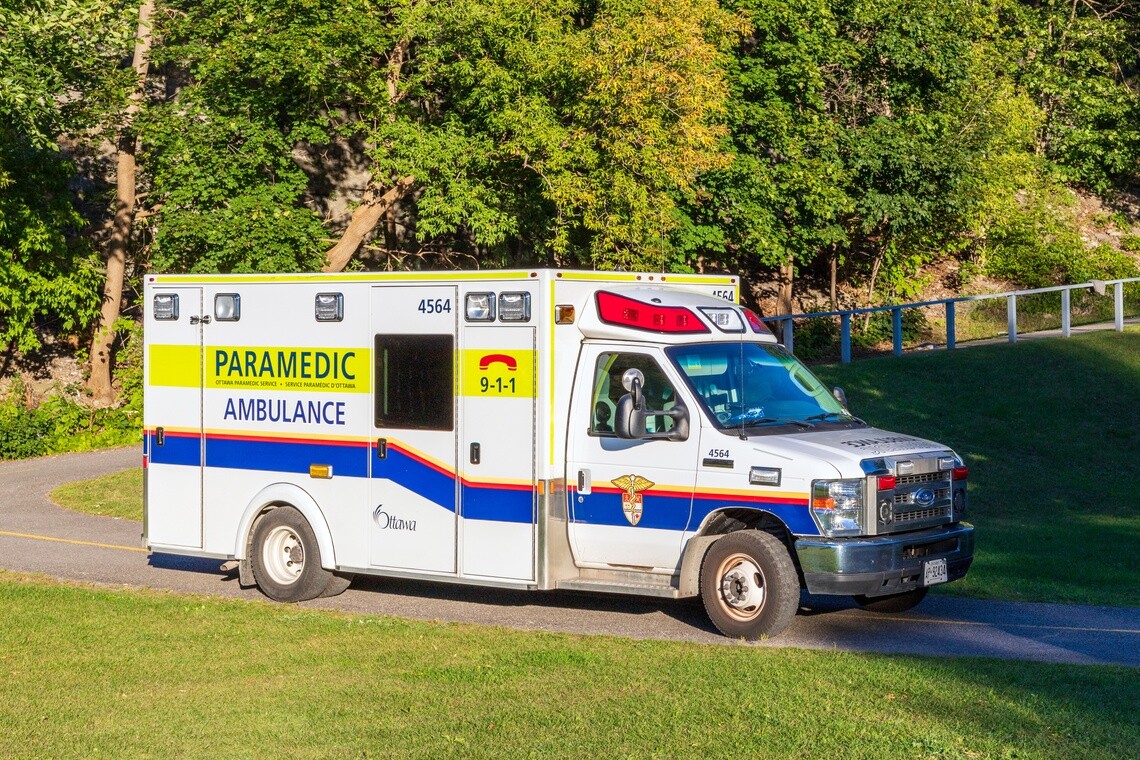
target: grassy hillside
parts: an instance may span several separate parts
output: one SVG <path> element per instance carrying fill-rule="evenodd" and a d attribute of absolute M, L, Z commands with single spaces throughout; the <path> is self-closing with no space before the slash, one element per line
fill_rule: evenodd
<path fill-rule="evenodd" d="M 945 587 L 945 592 L 990 597 L 1140 606 L 1140 574 L 1135 572 L 1135 552 L 1140 543 L 1140 330 L 1130 329 L 1124 333 L 1102 332 L 1071 337 L 883 358 L 814 368 L 825 381 L 845 388 L 852 411 L 877 426 L 939 440 L 955 448 L 970 465 L 971 521 L 977 526 L 977 558 L 968 579 Z"/>

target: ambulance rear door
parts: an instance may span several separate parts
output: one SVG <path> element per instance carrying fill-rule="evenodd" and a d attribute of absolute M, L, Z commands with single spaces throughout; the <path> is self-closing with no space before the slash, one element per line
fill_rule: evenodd
<path fill-rule="evenodd" d="M 202 287 L 159 287 L 149 290 L 150 298 L 146 304 L 144 372 L 146 380 L 144 411 L 145 446 L 144 459 L 146 466 L 144 531 L 148 545 L 194 548 L 202 548 L 202 479 L 203 445 L 202 400 L 203 366 Z"/>

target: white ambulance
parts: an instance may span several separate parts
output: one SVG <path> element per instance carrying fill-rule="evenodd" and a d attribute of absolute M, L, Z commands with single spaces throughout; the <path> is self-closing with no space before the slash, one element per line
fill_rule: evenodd
<path fill-rule="evenodd" d="M 260 275 L 152 275 L 145 277 L 145 545 L 154 552 L 220 559 L 274 600 L 297 601 L 342 592 L 357 573 L 525 589 L 567 589 L 676 598 L 700 596 L 714 625 L 726 635 L 750 639 L 777 634 L 792 622 L 802 593 L 849 595 L 871 609 L 902 611 L 920 602 L 930 586 L 965 576 L 973 555 L 973 528 L 965 522 L 967 470 L 955 452 L 935 442 L 875 429 L 856 417 L 777 341 L 756 315 L 739 305 L 736 277 L 527 270 L 507 271 Z"/>

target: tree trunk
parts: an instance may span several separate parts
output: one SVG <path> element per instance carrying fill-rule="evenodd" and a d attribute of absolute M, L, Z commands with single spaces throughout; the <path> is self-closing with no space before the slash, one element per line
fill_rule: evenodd
<path fill-rule="evenodd" d="M 778 290 L 777 313 L 781 315 L 793 314 L 793 303 L 794 265 L 793 260 L 789 257 L 787 261 L 780 266 L 778 278 Z"/>
<path fill-rule="evenodd" d="M 833 311 L 838 310 L 837 289 L 837 254 L 833 247 L 830 256 L 830 296 L 831 308 Z"/>
<path fill-rule="evenodd" d="M 361 203 L 353 213 L 349 225 L 337 243 L 326 254 L 327 262 L 321 271 L 330 272 L 339 272 L 343 270 L 368 234 L 372 231 L 383 216 L 393 205 L 408 194 L 415 180 L 411 175 L 398 180 L 395 185 L 382 194 L 372 179 L 366 189 Z"/>
<path fill-rule="evenodd" d="M 154 0 L 143 0 L 139 8 L 137 33 L 132 63 L 137 79 L 136 89 L 131 95 L 117 143 L 116 190 L 116 207 L 108 249 L 106 278 L 101 313 L 90 347 L 91 371 L 87 385 L 95 406 L 109 406 L 116 400 L 112 383 L 112 351 L 115 334 L 115 324 L 120 315 L 127 254 L 135 211 L 136 150 L 137 142 L 132 126 L 133 117 L 140 108 L 149 62 L 147 58 L 152 41 L 151 18 L 154 8 Z"/>
<path fill-rule="evenodd" d="M 789 315 L 793 313 L 794 261 L 790 255 L 786 262 L 780 266 L 778 278 L 777 315 Z M 781 322 L 781 341 L 786 340 L 782 334 L 784 323 Z"/>

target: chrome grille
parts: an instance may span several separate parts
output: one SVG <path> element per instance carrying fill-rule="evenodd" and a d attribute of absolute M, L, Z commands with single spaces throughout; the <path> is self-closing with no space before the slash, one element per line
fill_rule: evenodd
<path fill-rule="evenodd" d="M 918 521 L 936 520 L 950 517 L 950 506 L 941 507 L 901 512 L 896 512 L 894 517 L 896 524 L 905 524 Z"/>
<path fill-rule="evenodd" d="M 896 492 L 894 499 L 895 504 L 910 504 L 913 500 L 913 492 L 900 493 Z M 950 488 L 940 488 L 938 489 L 933 489 L 936 501 L 938 501 L 950 498 Z"/>
<path fill-rule="evenodd" d="M 950 472 L 937 471 L 935 472 L 907 475 L 897 475 L 897 486 L 916 485 L 942 481 L 944 482 L 950 480 Z"/>

